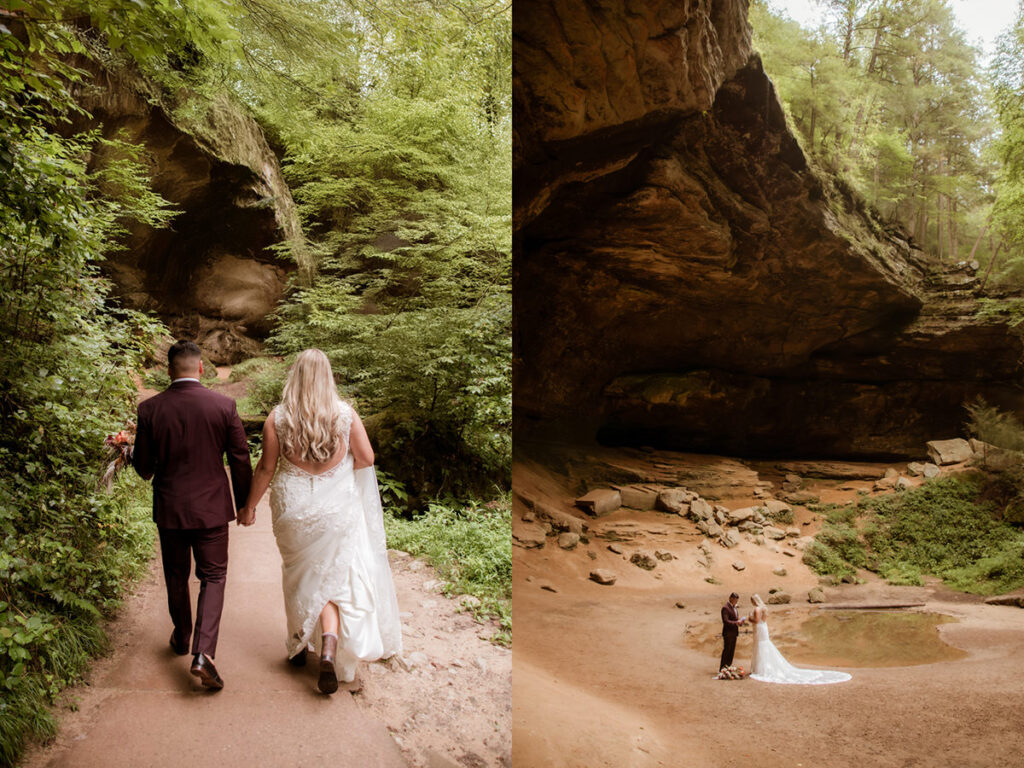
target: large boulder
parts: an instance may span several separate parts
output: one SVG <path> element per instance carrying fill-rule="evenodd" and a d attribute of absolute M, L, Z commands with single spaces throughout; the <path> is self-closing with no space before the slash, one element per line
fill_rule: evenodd
<path fill-rule="evenodd" d="M 610 513 L 621 507 L 622 501 L 620 493 L 616 490 L 608 488 L 592 490 L 575 500 L 576 505 L 589 514 L 595 516 L 602 516 Z"/>
<path fill-rule="evenodd" d="M 934 463 L 941 466 L 965 462 L 973 456 L 973 452 L 967 440 L 960 438 L 929 441 L 926 445 L 928 454 Z"/>

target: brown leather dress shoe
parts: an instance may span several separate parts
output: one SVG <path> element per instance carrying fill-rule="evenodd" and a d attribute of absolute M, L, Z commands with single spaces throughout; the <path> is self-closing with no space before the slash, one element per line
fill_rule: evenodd
<path fill-rule="evenodd" d="M 179 642 L 176 632 L 172 632 L 169 643 L 173 651 L 176 655 L 182 656 L 188 654 L 188 645 L 187 641 Z"/>
<path fill-rule="evenodd" d="M 205 654 L 199 653 L 194 656 L 190 671 L 192 675 L 199 677 L 202 685 L 212 690 L 219 690 L 223 688 L 224 684 L 213 663 Z"/>
<path fill-rule="evenodd" d="M 335 693 L 338 689 L 338 680 L 334 662 L 337 646 L 337 637 L 325 634 L 322 638 L 322 645 L 318 688 L 321 692 L 329 695 Z"/>

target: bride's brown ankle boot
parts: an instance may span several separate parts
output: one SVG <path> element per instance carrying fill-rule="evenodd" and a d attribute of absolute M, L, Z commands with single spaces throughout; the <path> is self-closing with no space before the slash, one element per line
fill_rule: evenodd
<path fill-rule="evenodd" d="M 334 663 L 338 640 L 336 635 L 325 633 L 322 637 L 322 645 L 318 689 L 325 694 L 334 694 L 338 689 L 338 681 Z"/>

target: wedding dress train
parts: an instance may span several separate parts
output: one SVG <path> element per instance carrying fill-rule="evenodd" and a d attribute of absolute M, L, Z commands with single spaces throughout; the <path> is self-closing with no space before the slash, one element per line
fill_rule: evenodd
<path fill-rule="evenodd" d="M 289 658 L 308 648 L 316 636 L 321 611 L 329 600 L 338 606 L 340 619 L 336 662 L 341 680 L 352 681 L 358 660 L 371 661 L 401 653 L 401 627 L 397 601 L 387 555 L 382 510 L 374 466 L 354 470 L 352 452 L 348 451 L 342 462 L 322 473 L 308 473 L 281 456 L 271 490 L 272 527 L 282 558 L 282 577 L 288 633 L 287 650 Z M 348 444 L 347 428 L 343 440 Z"/>
<path fill-rule="evenodd" d="M 753 654 L 750 678 L 764 682 L 787 684 L 825 684 L 843 682 L 851 679 L 850 675 L 844 672 L 796 668 L 789 663 L 770 640 L 766 621 L 761 621 L 755 625 Z"/>

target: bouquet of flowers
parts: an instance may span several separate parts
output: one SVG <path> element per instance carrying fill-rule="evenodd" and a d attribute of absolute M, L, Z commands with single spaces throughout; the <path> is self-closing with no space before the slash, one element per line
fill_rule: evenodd
<path fill-rule="evenodd" d="M 747 672 L 740 666 L 730 666 L 722 669 L 715 678 L 721 680 L 739 680 L 743 679 L 747 676 Z"/>
<path fill-rule="evenodd" d="M 107 466 L 100 480 L 100 484 L 110 490 L 115 477 L 124 469 L 131 465 L 136 432 L 136 423 L 129 420 L 125 428 L 117 433 L 106 437 L 103 444 L 107 447 L 109 459 Z"/>

